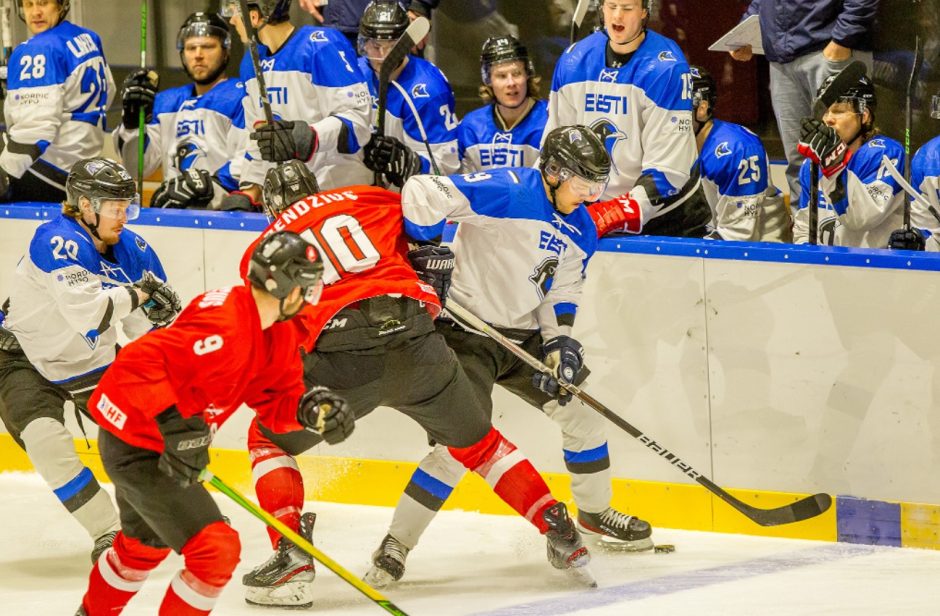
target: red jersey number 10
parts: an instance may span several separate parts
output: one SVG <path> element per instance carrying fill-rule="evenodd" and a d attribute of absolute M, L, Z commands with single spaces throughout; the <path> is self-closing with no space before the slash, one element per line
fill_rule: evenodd
<path fill-rule="evenodd" d="M 324 219 L 315 227 L 309 227 L 299 234 L 315 246 L 322 256 L 324 266 L 323 283 L 329 285 L 340 279 L 344 273 L 349 274 L 360 272 L 373 267 L 380 260 L 381 255 L 369 238 L 356 218 L 347 214 L 340 214 Z"/>

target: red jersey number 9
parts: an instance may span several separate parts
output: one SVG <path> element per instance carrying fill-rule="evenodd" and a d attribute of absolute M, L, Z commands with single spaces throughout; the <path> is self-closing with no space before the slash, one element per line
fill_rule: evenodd
<path fill-rule="evenodd" d="M 217 335 L 212 335 L 196 341 L 193 346 L 193 350 L 195 354 L 200 356 L 208 354 L 218 350 L 223 346 L 223 340 L 221 336 Z"/>

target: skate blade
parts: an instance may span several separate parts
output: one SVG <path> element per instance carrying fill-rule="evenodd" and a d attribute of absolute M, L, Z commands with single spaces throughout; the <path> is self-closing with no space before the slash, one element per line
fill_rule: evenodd
<path fill-rule="evenodd" d="M 589 534 L 582 532 L 582 537 L 592 542 L 594 545 L 607 551 L 616 552 L 628 552 L 632 553 L 648 551 L 654 549 L 654 544 L 651 538 L 647 538 L 634 541 L 622 541 L 606 535 Z"/>
<path fill-rule="evenodd" d="M 271 587 L 245 587 L 245 599 L 247 603 L 260 606 L 290 608 L 312 608 L 314 595 L 312 581 L 294 581 Z"/>
<path fill-rule="evenodd" d="M 377 567 L 373 566 L 362 578 L 364 582 L 373 588 L 378 589 L 385 589 L 396 581 L 392 575 L 385 571 Z"/>
<path fill-rule="evenodd" d="M 591 588 L 597 588 L 598 585 L 595 577 L 589 565 L 586 564 L 578 567 L 569 567 L 564 570 L 568 577 L 580 585 Z"/>

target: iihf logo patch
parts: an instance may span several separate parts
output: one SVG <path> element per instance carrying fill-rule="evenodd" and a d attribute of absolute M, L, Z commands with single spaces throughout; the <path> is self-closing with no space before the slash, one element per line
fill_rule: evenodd
<path fill-rule="evenodd" d="M 425 83 L 419 83 L 414 85 L 412 89 L 411 94 L 413 98 L 428 98 L 429 94 Z"/>
<path fill-rule="evenodd" d="M 715 155 L 718 159 L 726 155 L 732 154 L 732 152 L 728 145 L 728 142 L 722 142 L 715 148 Z"/>
<path fill-rule="evenodd" d="M 659 60 L 664 62 L 668 61 L 675 62 L 678 61 L 671 51 L 662 51 L 658 56 Z"/>
<path fill-rule="evenodd" d="M 147 245 L 145 241 L 139 236 L 135 236 L 135 242 L 137 246 L 140 250 L 142 252 L 146 252 L 147 249 Z"/>
<path fill-rule="evenodd" d="M 606 82 L 615 83 L 617 79 L 618 70 L 609 69 L 601 69 L 600 76 L 599 74 L 598 80 L 602 82 Z"/>

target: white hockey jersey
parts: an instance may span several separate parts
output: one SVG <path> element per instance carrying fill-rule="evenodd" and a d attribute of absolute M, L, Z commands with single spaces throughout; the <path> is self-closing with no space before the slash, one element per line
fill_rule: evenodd
<path fill-rule="evenodd" d="M 904 194 L 898 184 L 885 170 L 882 159 L 886 154 L 902 174 L 906 164 L 903 148 L 899 142 L 884 136 L 878 136 L 867 141 L 852 155 L 846 168 L 830 178 L 820 177 L 818 199 L 818 244 L 826 245 L 873 248 L 885 248 L 891 232 L 902 227 Z M 810 161 L 806 158 L 800 172 L 801 197 L 794 221 L 794 243 L 807 243 L 809 235 Z"/>
<path fill-rule="evenodd" d="M 118 243 L 104 256 L 97 251 L 88 233 L 72 218 L 60 215 L 39 226 L 31 240 L 28 252 L 17 265 L 10 294 L 10 304 L 3 326 L 15 334 L 27 357 L 41 375 L 53 383 L 62 384 L 106 367 L 115 359 L 117 339 L 116 327 L 120 322 L 127 337 L 133 339 L 150 330 L 152 325 L 141 309 L 132 310 L 132 298 L 126 287 L 142 278 L 145 271 L 149 271 L 162 280 L 166 280 L 166 274 L 154 251 L 140 236 L 124 227 Z"/>
<path fill-rule="evenodd" d="M 703 191 L 712 211 L 712 227 L 724 240 L 753 241 L 789 241 L 791 226 L 790 216 L 781 193 L 770 181 L 766 151 L 759 137 L 743 126 L 714 119 L 712 127 L 700 151 L 700 166 Z"/>
<path fill-rule="evenodd" d="M 433 64 L 421 58 L 409 56 L 408 61 L 398 78 L 389 83 L 385 114 L 385 134 L 399 139 L 409 148 L 418 154 L 421 160 L 421 173 L 453 174 L 459 170 L 459 159 L 457 149 L 457 123 L 454 94 L 443 73 Z M 373 118 L 377 123 L 378 85 L 378 76 L 365 57 L 360 57 L 358 61 L 360 70 L 366 78 L 373 103 Z M 432 155 L 438 171 L 430 161 Z"/>
<path fill-rule="evenodd" d="M 449 296 L 487 322 L 498 327 L 529 330 L 541 329 L 544 339 L 570 333 L 581 297 L 586 268 L 597 247 L 596 227 L 583 204 L 566 217 L 557 212 L 545 193 L 540 172 L 530 168 L 513 168 L 451 176 L 414 176 L 406 182 L 401 194 L 406 234 L 417 240 L 430 240 L 441 236 L 446 220 L 460 222 L 452 247 L 457 258 Z"/>
<path fill-rule="evenodd" d="M 467 114 L 460 122 L 457 129 L 461 172 L 468 173 L 506 167 L 535 167 L 540 154 L 540 144 L 548 116 L 548 102 L 539 98 L 525 116 L 510 129 L 504 129 L 502 123 L 496 116 L 495 104 L 490 104 L 476 109 Z"/>
<path fill-rule="evenodd" d="M 63 20 L 55 27 L 34 36 L 16 47 L 9 59 L 8 90 L 4 103 L 4 114 L 7 126 L 0 165 L 9 175 L 19 178 L 28 170 L 48 183 L 64 190 L 64 181 L 73 164 L 79 160 L 99 155 L 103 144 L 105 127 L 105 113 L 114 97 L 115 86 L 110 69 L 105 59 L 100 38 L 96 33 Z"/>
<path fill-rule="evenodd" d="M 264 44 L 257 46 L 268 96 L 275 119 L 307 122 L 316 130 L 319 142 L 318 150 L 307 164 L 315 174 L 322 190 L 357 184 L 370 184 L 373 174 L 362 164 L 361 149 L 368 142 L 371 132 L 371 99 L 367 85 L 356 64 L 356 55 L 346 38 L 333 29 L 305 26 L 295 30 L 284 44 L 273 55 Z M 241 80 L 245 85 L 244 112 L 246 129 L 250 132 L 254 124 L 265 121 L 258 85 L 250 55 L 246 53 L 240 66 Z M 261 185 L 271 164 L 262 160 L 255 141 L 248 139 L 245 163 L 242 168 L 240 182 Z"/>
<path fill-rule="evenodd" d="M 647 31 L 644 41 L 623 66 L 618 68 L 607 66 L 606 53 L 608 38 L 604 32 L 595 33 L 569 47 L 555 65 L 545 135 L 556 127 L 577 124 L 589 126 L 603 136 L 612 161 L 610 181 L 601 201 L 628 194 L 640 205 L 642 225 L 680 206 L 698 187 L 698 183 L 690 180 L 697 162 L 697 150 L 692 129 L 691 78 L 688 65 L 678 44 L 652 31 Z"/>
<path fill-rule="evenodd" d="M 927 251 L 940 252 L 940 136 L 932 139 L 918 149 L 911 161 L 911 184 L 918 189 L 933 209 L 933 213 L 913 199 L 911 205 L 911 222 L 912 226 L 922 230 L 925 236 Z"/>
<path fill-rule="evenodd" d="M 244 128 L 243 101 L 245 91 L 243 84 L 235 79 L 227 79 L 217 84 L 203 95 L 197 95 L 193 83 L 158 93 L 154 103 L 153 117 L 147 128 L 144 157 L 144 175 L 148 176 L 161 166 L 164 180 L 170 179 L 191 168 L 202 169 L 213 175 L 225 191 L 230 192 L 238 188 L 238 169 L 244 159 L 244 144 L 241 132 Z M 126 128 L 122 125 L 112 133 L 115 145 L 130 173 L 136 177 L 139 130 Z"/>

